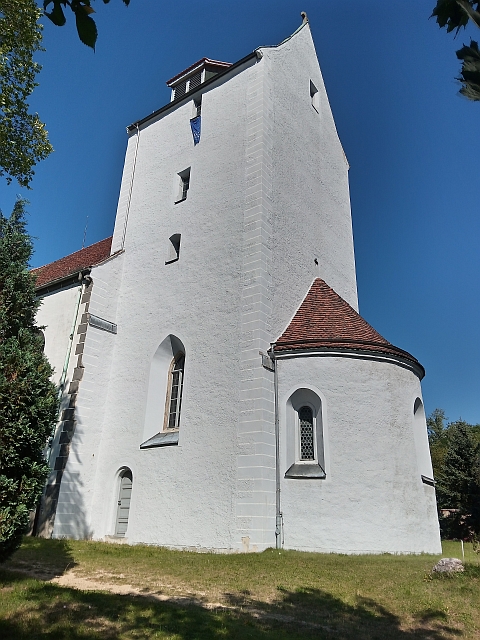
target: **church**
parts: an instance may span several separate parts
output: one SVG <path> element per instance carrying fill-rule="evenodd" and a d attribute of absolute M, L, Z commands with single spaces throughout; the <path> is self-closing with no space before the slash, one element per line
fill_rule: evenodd
<path fill-rule="evenodd" d="M 424 369 L 414 356 L 387 341 L 359 315 L 348 181 L 348 164 L 334 124 L 306 14 L 300 27 L 278 46 L 260 47 L 234 64 L 203 58 L 168 81 L 172 101 L 130 126 L 113 236 L 35 270 L 41 306 L 36 322 L 45 328 L 45 352 L 53 366 L 62 401 L 58 425 L 47 452 L 51 469 L 36 520 L 36 535 L 57 538 L 79 538 L 222 552 L 261 551 L 269 547 L 339 553 L 441 553 L 434 484 L 421 388 Z"/>

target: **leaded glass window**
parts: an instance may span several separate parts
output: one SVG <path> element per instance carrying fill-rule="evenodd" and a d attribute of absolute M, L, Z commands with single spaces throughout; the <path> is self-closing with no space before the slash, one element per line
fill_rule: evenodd
<path fill-rule="evenodd" d="M 314 445 L 313 413 L 311 408 L 307 406 L 302 406 L 298 412 L 299 418 L 300 442 L 300 460 L 315 460 Z"/>
<path fill-rule="evenodd" d="M 183 377 L 185 357 L 183 354 L 178 354 L 172 364 L 170 375 L 169 411 L 168 416 L 167 429 L 177 429 L 179 425 L 183 385 Z"/>

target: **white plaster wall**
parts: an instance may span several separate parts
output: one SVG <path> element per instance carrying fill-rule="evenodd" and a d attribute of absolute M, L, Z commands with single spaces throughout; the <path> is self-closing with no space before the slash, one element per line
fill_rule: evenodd
<path fill-rule="evenodd" d="M 62 448 L 61 441 L 61 431 L 63 410 L 69 407 L 70 396 L 68 392 L 78 358 L 76 354 L 76 349 L 79 342 L 78 328 L 82 318 L 83 309 L 82 298 L 84 287 L 80 285 L 55 291 L 45 296 L 37 315 L 36 321 L 39 326 L 45 325 L 45 352 L 50 362 L 55 369 L 53 379 L 55 384 L 59 385 L 67 355 L 68 359 L 63 388 L 63 394 L 60 400 L 59 413 L 59 420 L 48 453 L 48 460 L 52 470 L 47 483 L 51 483 L 58 473 L 54 470 L 56 459 Z M 67 535 L 72 533 L 71 515 L 76 518 L 77 508 L 68 497 L 60 506 L 60 512 L 65 509 L 68 513 L 69 527 L 61 535 Z M 54 525 L 60 525 L 64 516 L 60 513 L 58 520 Z M 86 537 L 82 535 L 78 537 Z"/>
<path fill-rule="evenodd" d="M 91 538 L 93 534 L 91 510 L 97 471 L 98 451 L 101 438 L 105 407 L 110 386 L 115 377 L 110 369 L 116 336 L 88 325 L 85 341 L 82 363 L 85 368 L 78 392 L 75 412 L 76 426 L 70 449 L 68 462 L 63 475 L 54 526 L 53 537 Z M 123 265 L 123 253 L 92 269 L 91 274 L 93 285 L 88 312 L 115 323 L 119 284 Z M 100 486 L 99 490 L 105 492 L 105 487 Z"/>
<path fill-rule="evenodd" d="M 275 276 L 273 282 L 274 295 L 271 325 L 274 338 L 281 334 L 291 319 L 306 293 L 313 279 L 319 276 L 358 311 L 355 267 L 348 180 L 348 165 L 336 129 L 311 35 L 309 24 L 277 48 L 262 48 L 272 87 L 272 129 L 274 133 L 272 145 L 273 168 L 272 190 L 273 232 L 271 269 Z M 311 105 L 310 80 L 316 85 L 319 97 L 319 113 Z"/>
<path fill-rule="evenodd" d="M 242 545 L 236 533 L 235 499 L 236 489 L 237 426 L 240 413 L 239 395 L 243 250 L 244 245 L 246 94 L 250 68 L 204 94 L 202 106 L 202 140 L 194 148 L 189 122 L 192 108 L 191 101 L 141 130 L 130 207 L 123 263 L 117 289 L 111 286 L 108 293 L 111 309 L 118 299 L 115 318 L 96 308 L 98 269 L 93 270 L 94 286 L 89 311 L 118 324 L 118 335 L 105 334 L 101 340 L 114 343 L 110 365 L 102 349 L 94 360 L 91 348 L 93 327 L 88 330 L 83 361 L 86 367 L 79 394 L 77 428 L 66 472 L 75 477 L 79 501 L 85 510 L 85 521 L 94 539 L 113 533 L 116 492 L 116 473 L 126 465 L 133 471 L 133 490 L 127 540 L 133 542 L 229 549 Z M 157 347 L 169 333 L 176 336 L 185 344 L 186 358 L 179 446 L 140 450 L 144 428 L 150 364 Z M 191 166 L 190 190 L 186 201 L 174 205 L 173 182 L 177 173 Z M 173 233 L 182 233 L 179 261 L 165 266 L 166 243 Z M 163 425 L 163 414 L 158 416 L 159 431 Z M 109 386 L 104 390 L 103 380 L 109 376 Z"/>
<path fill-rule="evenodd" d="M 45 336 L 45 354 L 54 369 L 53 379 L 55 384 L 59 383 L 70 341 L 70 337 L 80 286 L 69 287 L 44 296 L 36 317 L 36 325 L 46 327 L 43 331 Z M 73 356 L 70 361 L 70 374 L 73 367 Z M 72 349 L 72 357 L 75 349 L 75 344 Z"/>
<path fill-rule="evenodd" d="M 273 141 L 272 86 L 264 59 L 252 69 L 246 90 L 244 217 L 242 257 L 243 278 L 240 335 L 241 369 L 239 373 L 240 395 L 240 417 L 237 434 L 238 441 L 236 515 L 236 547 L 245 550 L 258 550 L 274 545 L 275 515 L 275 440 L 274 397 L 271 373 L 262 367 L 259 351 L 267 349 L 272 338 L 269 321 L 272 311 L 272 277 L 271 264 L 272 242 L 272 178 L 273 168 L 272 147 Z"/>
<path fill-rule="evenodd" d="M 117 207 L 114 230 L 112 241 L 111 252 L 113 254 L 123 249 L 130 205 L 134 173 L 135 173 L 137 153 L 139 139 L 139 135 L 131 135 L 128 140 L 120 188 L 119 198 Z"/>
<path fill-rule="evenodd" d="M 273 375 L 259 366 L 258 351 L 268 349 L 269 345 L 284 329 L 305 296 L 313 277 L 321 274 L 354 308 L 358 308 L 348 185 L 347 164 L 334 124 L 308 24 L 279 47 L 259 49 L 262 59 L 252 72 L 247 91 L 246 170 L 244 271 L 242 330 L 241 418 L 239 426 L 238 491 L 237 513 L 240 537 L 251 545 L 253 532 L 255 549 L 274 544 L 274 506 L 275 500 Z M 310 95 L 311 78 L 320 92 L 320 114 L 312 108 Z"/>
<path fill-rule="evenodd" d="M 422 483 L 418 467 L 415 443 L 413 410 L 415 399 L 421 396 L 420 382 L 413 372 L 396 364 L 368 359 L 322 355 L 317 357 L 300 357 L 278 361 L 281 432 L 281 508 L 283 512 L 285 547 L 326 552 L 364 553 L 371 552 L 411 553 L 441 553 L 434 488 Z M 311 388 L 321 398 L 324 430 L 326 479 L 301 480 L 283 478 L 289 465 L 286 449 L 286 403 L 292 392 L 301 387 Z"/>
<path fill-rule="evenodd" d="M 59 422 L 55 431 L 48 455 L 49 464 L 53 467 L 60 448 L 59 440 L 62 411 L 68 407 L 69 397 L 67 393 L 77 361 L 75 353 L 78 342 L 77 330 L 80 322 L 82 305 L 78 308 L 79 296 L 83 290 L 81 285 L 58 290 L 43 297 L 42 302 L 36 317 L 36 324 L 40 326 L 44 325 L 45 345 L 44 351 L 50 363 L 54 369 L 53 380 L 55 384 L 59 385 L 68 354 L 67 368 L 63 388 L 64 392 L 60 400 L 59 413 Z"/>

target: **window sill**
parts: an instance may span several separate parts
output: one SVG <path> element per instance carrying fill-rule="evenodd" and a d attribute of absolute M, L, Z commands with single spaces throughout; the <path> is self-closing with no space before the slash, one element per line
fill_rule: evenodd
<path fill-rule="evenodd" d="M 326 473 L 318 463 L 294 463 L 287 471 L 285 474 L 285 478 L 302 479 L 326 479 Z"/>
<path fill-rule="evenodd" d="M 421 479 L 423 483 L 430 486 L 435 487 L 436 483 L 434 479 L 423 475 L 421 475 Z"/>
<path fill-rule="evenodd" d="M 179 439 L 179 430 L 176 431 L 160 432 L 140 445 L 140 449 L 145 449 L 157 447 L 167 446 L 178 445 Z"/>
<path fill-rule="evenodd" d="M 184 197 L 174 202 L 174 204 L 177 204 L 182 202 L 186 200 L 187 198 L 188 197 Z"/>
<path fill-rule="evenodd" d="M 105 535 L 104 537 L 104 541 L 116 544 L 128 544 L 128 538 L 124 535 L 113 534 L 111 535 Z"/>
<path fill-rule="evenodd" d="M 176 262 L 179 260 L 179 257 L 175 257 L 175 258 L 168 260 L 165 261 L 166 266 L 168 264 L 170 264 Z"/>

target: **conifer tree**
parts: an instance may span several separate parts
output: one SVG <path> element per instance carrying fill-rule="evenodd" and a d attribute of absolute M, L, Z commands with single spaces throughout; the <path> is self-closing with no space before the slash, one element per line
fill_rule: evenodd
<path fill-rule="evenodd" d="M 26 231 L 25 214 L 26 201 L 18 199 L 9 220 L 0 212 L 0 562 L 4 561 L 19 545 L 29 523 L 29 514 L 36 506 L 42 491 L 49 469 L 43 455 L 43 450 L 56 422 L 58 405 L 55 385 L 50 380 L 52 369 L 43 353 L 43 337 L 35 323 L 35 317 L 39 304 L 35 296 L 35 278 L 29 271 L 28 264 L 33 251 L 32 242 Z"/>
<path fill-rule="evenodd" d="M 427 427 L 432 465 L 433 466 L 434 478 L 437 478 L 440 474 L 444 464 L 446 455 L 448 449 L 449 435 L 449 428 L 446 424 L 446 418 L 445 413 L 442 409 L 436 408 L 431 415 L 427 417 Z"/>
<path fill-rule="evenodd" d="M 480 483 L 479 446 L 472 432 L 471 426 L 461 420 L 449 426 L 449 444 L 444 464 L 437 483 L 437 500 L 440 508 L 457 510 L 446 518 L 440 518 L 443 538 L 476 539 L 480 536 Z"/>

